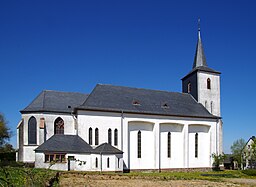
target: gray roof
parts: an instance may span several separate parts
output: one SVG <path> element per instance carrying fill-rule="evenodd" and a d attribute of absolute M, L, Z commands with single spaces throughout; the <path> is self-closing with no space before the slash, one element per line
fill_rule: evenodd
<path fill-rule="evenodd" d="M 83 105 L 82 105 L 75 109 L 95 110 L 123 112 L 130 113 L 150 114 L 163 115 L 180 116 L 193 117 L 214 118 L 218 118 L 211 114 L 189 94 L 185 93 L 170 92 L 164 91 L 144 89 L 126 87 L 109 85 L 104 85 L 98 84 L 91 93 L 86 100 Z"/>
<path fill-rule="evenodd" d="M 195 58 L 194 59 L 193 68 L 199 67 L 201 66 L 205 66 L 207 67 L 206 59 L 204 53 L 202 42 L 200 34 L 200 29 L 198 32 L 198 40 L 196 48 Z"/>
<path fill-rule="evenodd" d="M 89 144 L 85 142 L 82 138 L 77 135 L 64 135 L 56 134 L 58 135 L 54 135 L 41 145 L 37 148 L 34 150 L 37 152 L 50 152 L 69 153 L 91 153 L 93 149 L 92 148 Z"/>
<path fill-rule="evenodd" d="M 100 145 L 94 149 L 92 153 L 99 154 L 122 154 L 124 153 L 120 150 L 114 147 L 108 143 L 104 143 Z"/>
<path fill-rule="evenodd" d="M 191 74 L 197 72 L 197 71 L 201 71 L 208 72 L 216 74 L 220 74 L 221 73 L 213 69 L 208 67 L 207 65 L 206 58 L 204 52 L 203 46 L 200 34 L 200 28 L 198 31 L 198 40 L 197 42 L 195 55 L 194 60 L 193 66 L 191 71 L 185 76 L 181 79 L 184 79 Z"/>
<path fill-rule="evenodd" d="M 51 91 L 47 90 L 41 92 L 26 108 L 20 111 L 21 113 L 34 112 L 53 112 L 70 113 L 72 112 L 74 107 L 81 105 L 86 99 L 88 95 L 88 94 L 77 93 L 73 92 L 69 92 Z"/>

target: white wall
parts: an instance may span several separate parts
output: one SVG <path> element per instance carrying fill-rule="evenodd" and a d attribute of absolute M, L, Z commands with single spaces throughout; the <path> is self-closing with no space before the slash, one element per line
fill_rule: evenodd
<path fill-rule="evenodd" d="M 112 131 L 112 146 L 117 147 L 117 148 L 121 150 L 121 119 L 120 114 L 111 113 L 97 112 L 90 112 L 78 111 L 79 114 L 77 118 L 78 120 L 78 135 L 82 138 L 88 143 L 89 143 L 89 129 L 91 126 L 93 134 L 92 142 L 92 146 L 95 146 L 95 129 L 98 128 L 99 130 L 99 145 L 103 143 L 108 142 L 108 129 L 110 128 Z M 114 130 L 117 129 L 118 131 L 118 145 L 114 146 Z"/>
<path fill-rule="evenodd" d="M 221 116 L 220 105 L 220 77 L 219 75 L 201 72 L 199 72 L 197 76 L 198 76 L 198 102 L 200 102 L 204 107 L 205 105 L 205 101 L 207 101 L 207 105 L 206 107 L 208 111 L 214 115 L 219 116 Z M 211 89 L 207 89 L 207 79 L 210 78 L 211 82 Z M 211 102 L 213 103 L 212 106 L 212 112 L 211 109 Z"/>
<path fill-rule="evenodd" d="M 209 131 L 210 127 L 209 126 L 199 125 L 189 125 L 189 167 L 195 168 L 198 167 L 209 167 L 210 165 L 211 152 L 210 143 L 210 136 Z M 196 132 L 198 135 L 198 155 L 199 156 L 195 157 L 195 138 Z"/>
<path fill-rule="evenodd" d="M 66 159 L 66 162 L 62 163 L 56 163 L 51 166 L 50 169 L 57 170 L 62 170 L 67 171 L 68 169 L 68 156 L 74 156 L 76 160 L 71 162 L 74 162 L 73 167 L 72 165 L 71 170 L 82 171 L 90 171 L 91 169 L 91 159 L 90 154 L 67 154 L 65 155 Z M 35 156 L 35 167 L 38 168 L 49 168 L 50 164 L 49 162 L 44 162 L 45 160 L 45 154 L 43 153 L 36 153 Z M 85 164 L 83 163 L 80 165 L 79 166 L 80 161 L 85 162 Z"/>
<path fill-rule="evenodd" d="M 220 128 L 216 119 L 188 118 L 166 116 L 131 114 L 111 113 L 92 111 L 78 111 L 78 122 L 79 126 L 78 130 L 78 134 L 88 142 L 88 130 L 91 126 L 93 129 L 93 143 L 94 141 L 94 129 L 99 127 L 99 144 L 103 143 L 108 141 L 108 128 L 112 128 L 112 137 L 114 137 L 114 129 L 117 128 L 119 141 L 117 148 L 123 151 L 124 169 L 148 169 L 171 168 L 205 167 L 212 167 L 212 161 L 211 154 L 219 151 L 221 142 L 219 134 L 221 132 L 215 131 Z M 203 159 L 202 163 L 193 158 L 194 154 L 191 146 L 194 146 L 193 135 L 192 129 L 197 130 L 202 141 L 199 145 L 199 157 Z M 166 137 L 169 130 L 172 132 L 172 157 L 168 159 L 166 151 L 167 143 Z M 137 134 L 139 130 L 142 132 L 142 158 L 137 158 Z M 200 128 L 190 128 L 197 125 L 208 128 L 208 132 L 201 132 Z M 124 139 L 120 139 L 122 135 Z M 143 155 L 147 155 L 144 159 Z"/>
<path fill-rule="evenodd" d="M 161 157 L 160 155 L 161 160 L 160 165 L 161 168 L 181 168 L 184 164 L 184 141 L 183 126 L 184 125 L 180 124 L 162 123 L 164 124 L 160 124 L 161 139 L 160 143 L 161 147 L 160 146 L 161 153 L 160 151 Z M 168 158 L 168 132 L 172 133 L 171 134 L 171 156 L 172 157 Z"/>
<path fill-rule="evenodd" d="M 34 149 L 38 147 L 41 143 L 42 144 L 44 139 L 49 139 L 54 133 L 54 121 L 59 117 L 61 117 L 64 121 L 64 134 L 75 134 L 75 125 L 73 117 L 71 115 L 63 114 L 40 114 L 37 113 L 33 114 L 22 114 L 22 119 L 24 120 L 24 124 L 23 133 L 24 141 L 23 141 L 25 146 L 23 148 L 23 160 L 19 160 L 19 161 L 26 162 L 34 162 L 35 160 Z M 29 145 L 28 142 L 28 122 L 29 120 L 32 116 L 36 118 L 37 124 L 37 144 L 35 145 Z M 44 130 L 39 128 L 40 122 L 40 118 L 44 118 L 45 120 L 46 134 L 46 138 L 40 136 L 44 136 L 44 133 L 41 132 Z"/>
<path fill-rule="evenodd" d="M 155 154 L 154 143 L 155 139 L 153 131 L 154 126 L 155 125 L 150 123 L 144 122 L 139 122 L 133 121 L 135 122 L 129 122 L 129 161 L 130 159 L 129 167 L 133 169 L 151 169 L 155 167 Z M 138 158 L 138 132 L 141 131 L 141 158 Z"/>

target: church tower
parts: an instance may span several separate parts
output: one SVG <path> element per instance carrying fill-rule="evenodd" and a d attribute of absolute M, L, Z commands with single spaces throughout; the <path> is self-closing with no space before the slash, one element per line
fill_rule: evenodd
<path fill-rule="evenodd" d="M 192 69 L 186 76 L 182 78 L 182 92 L 185 93 L 189 93 L 200 103 L 212 114 L 216 116 L 221 116 L 220 109 L 220 72 L 214 70 L 208 67 L 205 56 L 202 43 L 200 32 L 200 25 L 198 28 L 198 39 L 196 47 L 196 51 L 194 59 L 194 61 Z"/>

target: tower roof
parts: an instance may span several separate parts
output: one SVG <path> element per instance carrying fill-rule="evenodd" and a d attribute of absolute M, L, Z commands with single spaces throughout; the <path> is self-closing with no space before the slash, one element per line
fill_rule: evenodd
<path fill-rule="evenodd" d="M 194 61 L 192 69 L 187 75 L 182 78 L 182 80 L 186 78 L 193 73 L 198 72 L 196 71 L 207 72 L 216 74 L 220 74 L 220 72 L 208 67 L 206 60 L 206 58 L 204 52 L 201 36 L 200 29 L 200 18 L 198 21 L 198 39 L 196 47 L 195 58 L 194 56 Z"/>
<path fill-rule="evenodd" d="M 200 18 L 198 21 L 198 39 L 197 43 L 195 56 L 193 65 L 193 69 L 197 67 L 203 66 L 207 67 L 206 59 L 204 53 L 204 51 L 201 38 L 200 29 Z"/>

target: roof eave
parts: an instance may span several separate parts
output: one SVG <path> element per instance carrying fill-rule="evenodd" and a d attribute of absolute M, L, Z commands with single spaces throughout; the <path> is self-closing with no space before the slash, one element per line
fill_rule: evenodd
<path fill-rule="evenodd" d="M 163 114 L 153 113 L 147 112 L 143 112 L 129 111 L 117 109 L 107 109 L 91 108 L 83 108 L 80 107 L 76 108 L 76 111 L 79 110 L 94 111 L 109 112 L 123 113 L 136 114 L 156 115 L 164 116 L 181 117 L 194 118 L 198 118 L 203 119 L 201 118 L 210 119 L 222 119 L 221 117 L 212 115 L 213 116 L 197 116 L 183 115 L 179 115 Z"/>
<path fill-rule="evenodd" d="M 180 79 L 183 80 L 192 74 L 193 74 L 197 72 L 207 72 L 215 74 L 220 74 L 222 73 L 218 71 L 204 70 L 199 69 L 195 69 L 193 70 L 186 75 L 182 78 Z"/>

